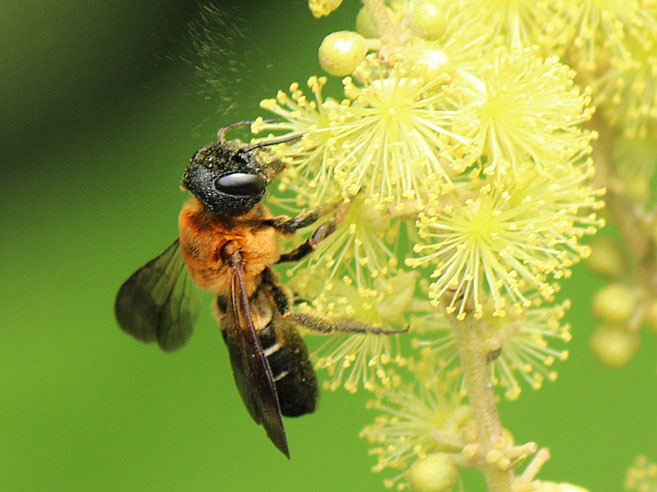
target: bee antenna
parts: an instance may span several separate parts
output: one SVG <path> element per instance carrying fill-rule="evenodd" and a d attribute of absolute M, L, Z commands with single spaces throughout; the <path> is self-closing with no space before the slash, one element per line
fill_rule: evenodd
<path fill-rule="evenodd" d="M 226 142 L 225 135 L 228 130 L 238 126 L 243 126 L 250 125 L 254 123 L 254 121 L 238 121 L 240 122 L 235 122 L 222 128 L 218 130 L 217 134 L 218 142 L 222 144 Z M 266 123 L 269 123 L 281 121 L 279 117 L 274 119 L 270 119 L 262 120 Z"/>
<path fill-rule="evenodd" d="M 304 135 L 302 134 L 294 134 L 270 140 L 262 141 L 249 146 L 248 147 L 240 148 L 237 152 L 248 152 L 258 148 L 287 142 L 299 139 Z"/>

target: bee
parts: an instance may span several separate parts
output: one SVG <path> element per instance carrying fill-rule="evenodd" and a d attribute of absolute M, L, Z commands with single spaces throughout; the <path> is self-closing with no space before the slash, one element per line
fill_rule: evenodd
<path fill-rule="evenodd" d="M 213 313 L 218 322 L 229 353 L 235 383 L 248 412 L 256 423 L 263 425 L 270 440 L 286 457 L 290 457 L 282 416 L 293 417 L 315 412 L 319 393 L 317 382 L 307 349 L 296 328 L 297 324 L 315 332 L 326 334 L 336 332 L 387 334 L 399 333 L 406 330 L 387 329 L 348 319 L 333 319 L 292 310 L 291 297 L 272 268 L 274 264 L 297 261 L 311 253 L 319 243 L 331 234 L 345 214 L 347 205 L 325 205 L 302 213 L 296 217 L 274 216 L 262 202 L 269 185 L 283 166 L 264 147 L 298 139 L 302 135 L 293 135 L 247 145 L 237 140 L 226 140 L 226 132 L 232 128 L 253 123 L 243 120 L 220 129 L 217 142 L 202 148 L 193 155 L 183 175 L 183 188 L 193 195 L 184 205 L 179 216 L 179 236 L 164 252 L 141 267 L 122 285 L 116 297 L 115 314 L 120 328 L 142 342 L 157 342 L 164 351 L 178 350 L 188 342 L 197 321 L 200 308 L 200 293 L 196 286 L 216 296 L 212 304 Z M 327 214 L 331 217 L 317 227 L 307 240 L 289 252 L 280 253 L 279 235 L 291 236 L 300 228 L 308 227 Z"/>

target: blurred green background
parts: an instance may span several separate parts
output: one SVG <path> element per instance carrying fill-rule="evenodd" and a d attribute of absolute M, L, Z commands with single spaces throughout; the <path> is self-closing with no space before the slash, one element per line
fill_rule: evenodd
<path fill-rule="evenodd" d="M 0 236 L 0 492 L 19 491 L 350 491 L 381 490 L 383 475 L 368 471 L 373 462 L 357 432 L 375 416 L 363 408 L 368 395 L 324 392 L 317 414 L 286 422 L 293 460 L 285 460 L 248 416 L 235 389 L 220 332 L 208 310 L 203 311 L 196 334 L 185 349 L 172 355 L 138 343 L 118 330 L 112 310 L 115 293 L 122 282 L 144 262 L 163 250 L 176 235 L 177 214 L 185 197 L 179 190 L 181 174 L 191 153 L 213 140 L 217 128 L 232 121 L 259 116 L 258 100 L 320 71 L 314 53 L 325 33 L 352 28 L 359 2 L 351 0 L 329 19 L 313 20 L 303 1 L 224 3 L 227 10 L 217 46 L 214 96 L 194 73 L 195 61 L 186 25 L 201 15 L 196 2 L 180 0 L 127 1 L 3 0 L 0 4 L 0 155 L 2 159 Z M 620 491 L 625 468 L 639 451 L 657 459 L 657 342 L 646 335 L 638 356 L 620 371 L 605 371 L 594 362 L 587 346 L 594 323 L 589 313 L 590 294 L 603 283 L 579 266 L 562 291 L 574 300 L 569 319 L 574 327 L 570 361 L 559 365 L 560 378 L 539 392 L 525 391 L 518 402 L 501 404 L 502 419 L 520 441 L 532 440 L 551 449 L 553 456 L 540 477 L 576 483 L 595 491 Z M 468 491 L 484 490 L 481 480 L 468 478 Z"/>

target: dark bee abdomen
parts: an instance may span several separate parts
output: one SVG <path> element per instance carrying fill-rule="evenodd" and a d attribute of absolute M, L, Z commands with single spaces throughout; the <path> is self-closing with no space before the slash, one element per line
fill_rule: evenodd
<path fill-rule="evenodd" d="M 319 393 L 315 375 L 306 346 L 295 327 L 283 319 L 279 314 L 275 313 L 271 322 L 266 328 L 259 332 L 259 337 L 274 379 L 282 415 L 289 417 L 301 416 L 315 411 Z"/>

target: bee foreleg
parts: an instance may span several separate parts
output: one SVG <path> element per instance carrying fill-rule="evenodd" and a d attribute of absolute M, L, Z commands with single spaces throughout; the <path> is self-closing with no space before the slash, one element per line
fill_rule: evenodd
<path fill-rule="evenodd" d="M 277 263 L 298 261 L 312 252 L 317 248 L 318 244 L 334 232 L 337 226 L 342 220 L 346 214 L 347 206 L 328 205 L 332 209 L 339 208 L 337 212 L 328 220 L 320 225 L 306 241 L 291 251 L 281 255 Z M 292 227 L 300 228 L 313 223 L 322 215 L 327 212 L 321 208 L 314 209 L 291 220 L 294 223 Z"/>
<path fill-rule="evenodd" d="M 302 259 L 314 251 L 319 243 L 331 234 L 336 229 L 336 224 L 331 220 L 320 225 L 308 239 L 291 251 L 288 252 L 281 255 L 277 263 L 290 262 L 294 262 Z"/>
<path fill-rule="evenodd" d="M 313 224 L 323 215 L 333 212 L 338 206 L 338 204 L 331 204 L 327 205 L 323 205 L 301 213 L 293 218 L 284 215 L 259 221 L 259 226 L 272 227 L 284 234 L 294 234 L 297 230 Z"/>

